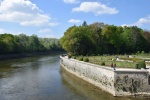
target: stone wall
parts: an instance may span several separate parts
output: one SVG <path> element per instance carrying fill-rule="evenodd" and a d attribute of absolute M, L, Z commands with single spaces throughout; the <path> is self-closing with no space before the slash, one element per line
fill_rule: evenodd
<path fill-rule="evenodd" d="M 129 71 L 123 70 L 118 70 L 114 71 L 115 75 L 114 73 L 115 77 L 114 75 L 115 79 L 114 77 L 115 80 L 114 81 L 115 92 L 117 96 L 133 95 L 135 96 L 138 95 L 143 96 L 141 95 L 146 96 L 150 95 L 150 88 L 148 80 L 149 82 L 149 75 L 147 71 L 143 70 L 144 71 L 138 70 L 127 70 Z"/>
<path fill-rule="evenodd" d="M 150 88 L 148 83 L 148 79 L 149 75 L 148 76 L 148 71 L 143 70 L 132 70 L 118 69 L 114 70 L 113 68 L 92 64 L 85 62 L 72 59 L 68 59 L 68 57 L 66 56 L 62 57 L 61 55 L 60 58 L 60 63 L 63 68 L 69 72 L 86 81 L 110 93 L 114 96 L 125 96 L 143 94 L 150 95 Z"/>

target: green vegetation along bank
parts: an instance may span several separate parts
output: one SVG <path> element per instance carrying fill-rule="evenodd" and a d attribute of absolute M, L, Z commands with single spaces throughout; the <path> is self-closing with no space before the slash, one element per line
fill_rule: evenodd
<path fill-rule="evenodd" d="M 131 56 L 127 55 L 105 55 L 101 56 L 103 55 L 99 56 L 75 56 L 69 57 L 75 59 L 76 59 L 80 61 L 88 62 L 94 64 L 100 65 L 102 66 L 113 67 L 115 65 L 116 68 L 126 68 L 137 69 L 146 68 L 147 65 L 147 67 L 150 66 L 150 54 L 145 54 L 145 56 L 143 55 L 129 55 Z"/>
<path fill-rule="evenodd" d="M 87 55 L 91 55 L 114 54 L 126 54 L 142 52 L 142 51 L 146 53 L 149 52 L 150 52 L 150 32 L 142 30 L 142 29 L 135 26 L 123 26 L 125 27 L 119 26 L 109 25 L 102 23 L 97 22 L 89 25 L 85 22 L 80 26 L 73 26 L 68 28 L 64 34 L 64 36 L 60 39 L 60 43 L 65 50 L 71 55 L 83 55 L 83 56 Z"/>
<path fill-rule="evenodd" d="M 59 39 L 51 38 L 38 38 L 36 35 L 28 36 L 24 34 L 14 35 L 10 34 L 6 34 L 6 33 L 4 34 L 0 34 L 0 55 L 11 54 L 24 54 L 28 53 L 41 52 L 47 52 L 58 51 L 62 51 L 61 44 L 60 46 Z"/>

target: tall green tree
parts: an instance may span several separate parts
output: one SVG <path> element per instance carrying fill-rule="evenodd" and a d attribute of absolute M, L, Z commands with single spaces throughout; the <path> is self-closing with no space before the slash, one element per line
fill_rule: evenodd
<path fill-rule="evenodd" d="M 122 27 L 118 27 L 113 25 L 108 25 L 104 27 L 102 31 L 102 34 L 105 39 L 106 43 L 105 41 L 105 45 L 108 47 L 106 47 L 108 50 L 107 49 L 108 53 L 112 54 L 115 53 L 120 53 L 120 49 L 122 44 L 122 39 L 121 35 L 123 31 L 123 28 Z"/>
<path fill-rule="evenodd" d="M 60 42 L 63 48 L 68 52 L 73 55 L 85 55 L 89 52 L 89 48 L 92 47 L 91 43 L 92 43 L 89 38 L 89 34 L 88 27 L 82 26 L 78 26 L 80 27 L 72 26 L 74 27 L 70 27 L 64 34 L 64 35 L 60 40 Z"/>
<path fill-rule="evenodd" d="M 124 27 L 124 31 L 122 35 L 124 43 L 126 48 L 125 49 L 125 50 L 128 54 L 129 52 L 132 53 L 139 51 L 143 51 L 144 50 L 145 52 L 146 43 L 146 39 L 142 36 L 143 30 L 135 26 L 131 26 L 133 27 Z"/>
<path fill-rule="evenodd" d="M 96 54 L 102 54 L 103 52 L 104 40 L 102 34 L 102 28 L 106 25 L 104 23 L 100 23 L 96 22 L 97 23 L 90 24 L 88 28 L 89 30 L 89 37 L 92 42 L 92 46 L 93 45 L 91 49 L 92 50 L 91 52 L 93 53 Z M 92 52 L 93 51 L 94 51 L 96 52 Z"/>

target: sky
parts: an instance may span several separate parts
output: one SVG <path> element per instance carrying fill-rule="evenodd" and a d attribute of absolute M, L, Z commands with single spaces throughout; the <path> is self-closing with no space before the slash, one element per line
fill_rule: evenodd
<path fill-rule="evenodd" d="M 119 26 L 137 26 L 145 30 L 150 30 L 150 0 L 0 0 L 0 34 L 6 33 L 10 33 L 16 35 L 23 33 L 30 36 L 30 35 L 35 34 L 39 37 L 48 38 L 61 38 L 64 34 L 65 31 L 70 27 L 74 25 L 82 25 L 83 21 L 87 21 L 87 24 L 91 24 L 95 22 L 102 22 L 106 24 L 114 25 Z"/>

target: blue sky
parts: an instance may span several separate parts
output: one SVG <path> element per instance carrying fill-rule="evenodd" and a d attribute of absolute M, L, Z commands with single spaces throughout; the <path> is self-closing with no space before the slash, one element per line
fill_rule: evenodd
<path fill-rule="evenodd" d="M 65 31 L 71 26 L 76 25 L 81 25 L 85 19 L 88 25 L 89 24 L 96 22 L 103 22 L 106 24 L 111 24 L 119 26 L 131 26 L 135 25 L 143 29 L 145 29 L 150 30 L 150 0 L 0 0 L 1 3 L 0 8 L 0 34 L 5 33 L 11 33 L 15 35 L 22 33 L 29 35 L 35 34 L 39 37 L 47 37 L 58 38 L 62 37 Z"/>

